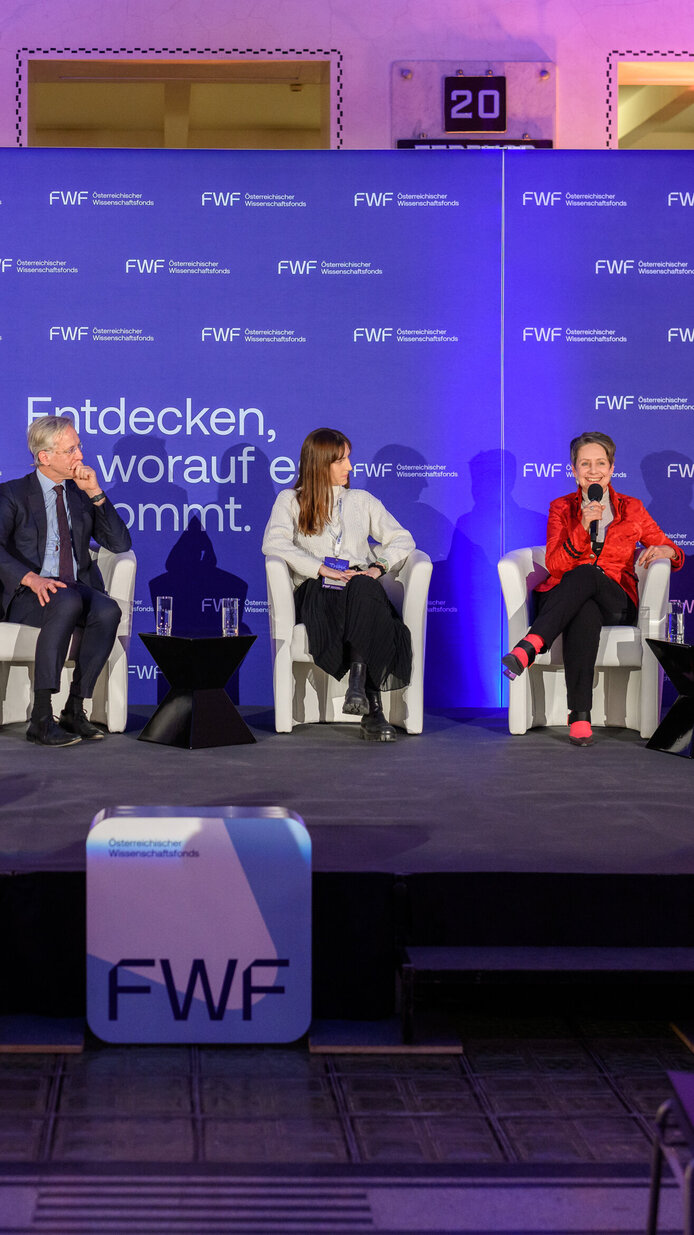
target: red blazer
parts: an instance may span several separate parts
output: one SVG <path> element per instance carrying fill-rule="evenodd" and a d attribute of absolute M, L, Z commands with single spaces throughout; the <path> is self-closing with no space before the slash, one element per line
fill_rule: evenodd
<path fill-rule="evenodd" d="M 676 550 L 671 565 L 672 570 L 678 570 L 683 566 L 685 558 L 683 550 L 667 537 L 647 511 L 640 500 L 617 493 L 609 485 L 609 495 L 614 517 L 606 529 L 604 545 L 598 559 L 593 550 L 589 534 L 583 526 L 580 518 L 582 495 L 581 489 L 556 499 L 550 505 L 548 520 L 546 558 L 545 563 L 550 576 L 534 590 L 544 592 L 556 586 L 566 572 L 580 565 L 599 563 L 601 569 L 621 586 L 634 603 L 638 605 L 637 579 L 634 568 L 637 543 L 647 547 L 654 545 L 666 545 Z"/>

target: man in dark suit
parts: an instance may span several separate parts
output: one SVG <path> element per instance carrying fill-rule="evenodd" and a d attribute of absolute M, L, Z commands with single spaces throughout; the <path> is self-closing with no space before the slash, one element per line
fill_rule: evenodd
<path fill-rule="evenodd" d="M 26 737 L 32 742 L 52 746 L 70 745 L 81 740 L 102 740 L 104 732 L 88 720 L 83 709 L 113 646 L 121 615 L 118 604 L 105 594 L 102 576 L 89 553 L 90 539 L 113 552 L 127 551 L 131 545 L 130 532 L 101 488 L 94 469 L 84 463 L 78 436 L 70 419 L 46 415 L 34 421 L 27 432 L 36 470 L 23 478 L 0 484 L 0 614 L 10 621 L 40 627 L 35 656 L 34 704 Z M 57 724 L 52 715 L 51 695 L 59 689 L 61 672 L 75 627 L 83 628 L 68 700 Z"/>

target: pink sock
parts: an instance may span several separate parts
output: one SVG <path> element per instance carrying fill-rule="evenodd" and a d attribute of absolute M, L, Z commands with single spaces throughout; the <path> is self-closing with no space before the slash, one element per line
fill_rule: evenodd
<path fill-rule="evenodd" d="M 518 645 L 512 649 L 512 655 L 515 656 L 523 668 L 527 668 L 529 661 L 529 656 L 525 649 Z M 533 634 L 527 634 L 522 642 L 529 643 L 533 646 L 538 654 L 543 650 L 544 643 L 541 637 Z"/>

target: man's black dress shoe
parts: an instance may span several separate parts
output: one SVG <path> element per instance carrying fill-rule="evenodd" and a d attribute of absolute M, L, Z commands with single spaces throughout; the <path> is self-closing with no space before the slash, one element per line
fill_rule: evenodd
<path fill-rule="evenodd" d="M 53 715 L 36 720 L 30 720 L 26 734 L 27 740 L 33 743 L 56 747 L 71 745 L 80 742 L 80 736 L 73 732 L 69 732 L 54 720 Z"/>
<path fill-rule="evenodd" d="M 59 719 L 59 726 L 72 735 L 76 735 L 78 739 L 89 740 L 103 740 L 105 736 L 103 731 L 87 719 L 82 708 L 69 712 L 64 709 L 61 713 Z"/>

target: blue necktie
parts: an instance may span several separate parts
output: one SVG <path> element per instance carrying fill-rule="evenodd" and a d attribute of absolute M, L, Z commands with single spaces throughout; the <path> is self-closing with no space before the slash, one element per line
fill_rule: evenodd
<path fill-rule="evenodd" d="M 59 535 L 59 577 L 62 582 L 69 583 L 75 581 L 73 565 L 72 546 L 70 531 L 63 496 L 63 485 L 58 485 L 53 488 L 56 495 L 56 507 Z"/>

